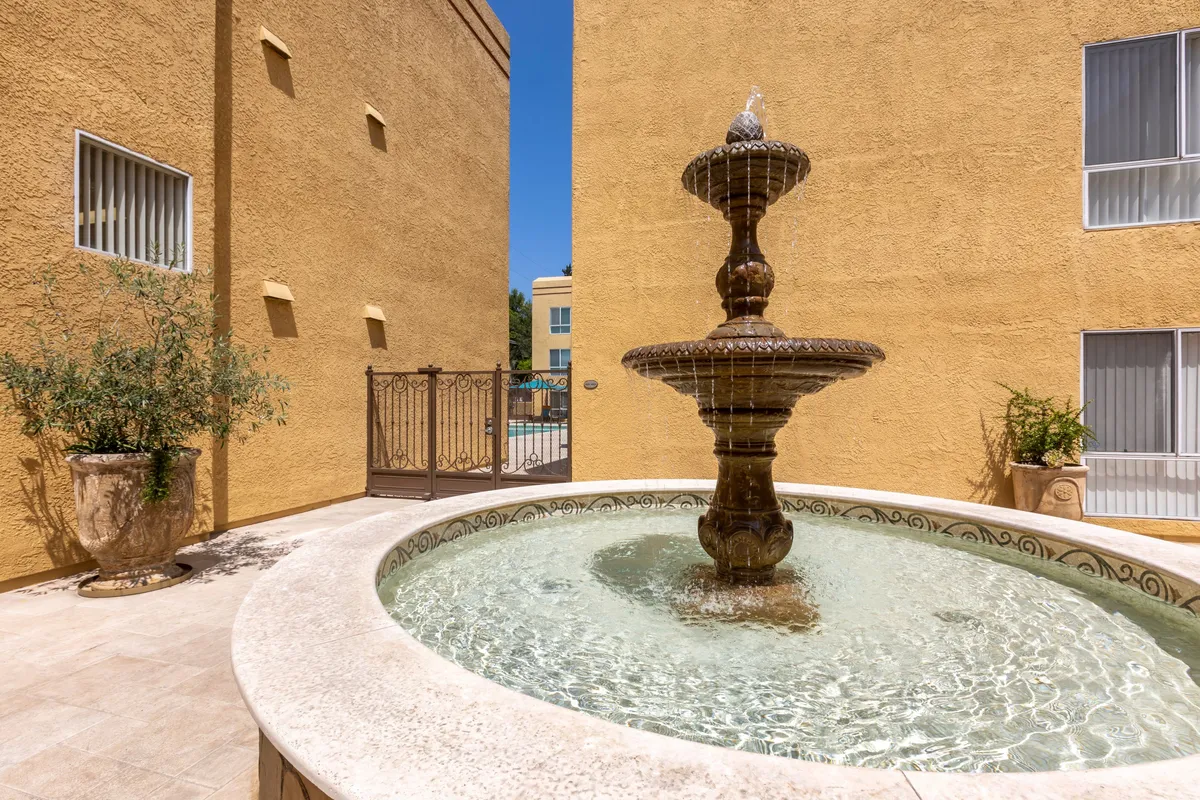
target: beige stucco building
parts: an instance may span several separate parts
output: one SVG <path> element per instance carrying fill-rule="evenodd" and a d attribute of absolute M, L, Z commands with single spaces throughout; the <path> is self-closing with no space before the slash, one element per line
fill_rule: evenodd
<path fill-rule="evenodd" d="M 194 270 L 213 269 L 213 288 L 226 299 L 235 337 L 251 346 L 270 345 L 269 366 L 293 382 L 289 423 L 219 452 L 203 441 L 196 535 L 362 494 L 365 480 L 365 369 L 412 369 L 431 363 L 462 369 L 485 369 L 506 358 L 509 74 L 509 37 L 484 0 L 382 0 L 376 3 L 158 0 L 148 4 L 15 1 L 0 28 L 0 96 L 7 156 L 0 161 L 0 282 L 0 350 L 22 351 L 29 343 L 24 324 L 38 303 L 30 278 L 47 263 L 108 260 L 94 227 L 97 211 L 76 208 L 76 191 L 90 197 L 108 177 L 87 167 L 125 165 L 132 188 L 140 176 L 163 174 L 175 182 L 157 198 Z M 20 435 L 17 419 L 0 417 L 0 589 L 78 569 L 87 556 L 75 542 L 69 474 L 59 455 Z M 287 285 L 292 302 L 264 298 L 264 279 Z M 381 307 L 388 321 L 380 325 L 363 318 L 365 304 Z M 72 298 L 85 311 L 89 297 Z"/>
<path fill-rule="evenodd" d="M 572 295 L 572 276 L 567 276 L 536 278 L 532 285 L 532 368 L 536 370 L 561 369 L 565 370 L 571 359 Z"/>
<path fill-rule="evenodd" d="M 1031 4 L 927 5 L 895 0 L 864 4 L 827 0 L 806 4 L 769 0 L 754 5 L 577 0 L 575 8 L 573 263 L 580 267 L 573 358 L 577 378 L 598 380 L 598 389 L 577 393 L 573 406 L 575 478 L 712 477 L 711 439 L 688 398 L 623 373 L 620 355 L 636 345 L 701 337 L 723 317 L 712 280 L 728 248 L 728 227 L 680 188 L 680 173 L 692 156 L 719 143 L 754 83 L 766 93 L 768 135 L 804 146 L 814 164 L 802 203 L 790 197 L 774 206 L 760 227 L 760 240 L 779 278 L 767 315 L 792 336 L 820 335 L 867 339 L 884 347 L 889 359 L 866 376 L 802 401 L 780 438 L 776 479 L 867 487 L 1010 505 L 1013 496 L 996 424 L 1006 394 L 998 381 L 1091 404 L 1088 414 L 1099 435 L 1086 505 L 1091 520 L 1165 537 L 1200 537 L 1197 476 L 1200 352 L 1200 270 L 1200 177 L 1200 39 L 1184 31 L 1200 24 L 1200 6 L 1136 0 L 1118 4 L 1065 0 Z"/>

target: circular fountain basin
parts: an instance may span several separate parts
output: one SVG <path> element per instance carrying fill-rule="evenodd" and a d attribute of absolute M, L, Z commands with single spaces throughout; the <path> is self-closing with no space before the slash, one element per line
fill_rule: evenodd
<path fill-rule="evenodd" d="M 626 481 L 534 487 L 443 500 L 364 520 L 302 548 L 258 580 L 234 625 L 234 667 L 244 698 L 262 730 L 269 774 L 290 775 L 329 797 L 906 797 L 1195 797 L 1200 773 L 1200 736 L 1191 725 L 1200 693 L 1187 671 L 1199 640 L 1193 610 L 1200 605 L 1200 554 L 1187 547 L 1087 524 L 967 503 L 880 492 L 778 483 L 777 491 L 796 527 L 796 547 L 786 563 L 803 582 L 817 612 L 792 626 L 697 602 L 685 575 L 706 559 L 694 540 L 695 517 L 712 493 L 712 481 Z M 979 773 L 1015 769 L 1059 771 Z"/>

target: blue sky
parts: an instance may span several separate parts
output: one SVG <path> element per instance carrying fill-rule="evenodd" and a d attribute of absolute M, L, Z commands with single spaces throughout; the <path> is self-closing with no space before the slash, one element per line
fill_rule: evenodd
<path fill-rule="evenodd" d="M 521 289 L 528 298 L 533 278 L 560 274 L 562 267 L 571 262 L 571 132 L 573 9 L 572 0 L 487 0 L 511 36 L 511 168 L 509 269 L 511 287 Z"/>

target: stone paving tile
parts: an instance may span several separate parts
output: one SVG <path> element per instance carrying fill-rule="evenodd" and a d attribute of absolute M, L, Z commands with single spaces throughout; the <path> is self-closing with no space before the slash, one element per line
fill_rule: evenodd
<path fill-rule="evenodd" d="M 180 780 L 171 780 L 144 796 L 145 800 L 201 800 L 210 796 L 212 792 L 210 788 Z"/>
<path fill-rule="evenodd" d="M 129 683 L 119 683 L 106 686 L 100 681 L 77 689 L 70 699 L 73 703 L 107 713 L 137 720 L 147 721 L 161 714 L 163 708 L 172 704 L 178 695 L 168 689 L 158 689 L 139 684 Z"/>
<path fill-rule="evenodd" d="M 40 702 L 9 714 L 0 719 L 0 767 L 5 767 L 30 757 L 82 731 L 112 718 L 112 716 L 96 710 L 62 703 L 51 699 L 45 699 Z"/>
<path fill-rule="evenodd" d="M 196 639 L 216 631 L 223 631 L 227 637 L 231 629 L 212 625 L 191 623 L 183 626 L 180 630 L 165 636 L 156 636 L 122 631 L 110 638 L 96 649 L 107 654 L 117 654 L 134 657 L 182 663 L 177 657 L 181 651 Z M 199 664 L 196 666 L 210 666 L 207 664 Z"/>
<path fill-rule="evenodd" d="M 0 694 L 0 718 L 27 708 L 42 701 L 42 699 L 34 695 L 26 693 L 12 693 L 8 694 Z"/>
<path fill-rule="evenodd" d="M 176 686 L 173 691 L 179 694 L 187 696 L 208 698 L 234 704 L 240 703 L 240 695 L 232 669 L 228 659 L 222 663 L 208 669 Z"/>
<path fill-rule="evenodd" d="M 257 765 L 244 770 L 229 782 L 211 795 L 209 800 L 257 800 Z"/>
<path fill-rule="evenodd" d="M 49 800 L 60 797 L 86 797 L 90 800 L 185 800 L 211 797 L 215 800 L 251 800 L 256 778 L 257 728 L 241 702 L 229 664 L 229 631 L 245 593 L 264 570 L 307 538 L 413 502 L 368 498 L 233 531 L 181 551 L 181 560 L 195 565 L 199 573 L 187 582 L 160 592 L 106 599 L 82 598 L 75 593 L 79 574 L 0 595 L 0 800 Z"/>
<path fill-rule="evenodd" d="M 41 616 L 79 604 L 82 599 L 73 592 L 67 593 L 39 591 L 38 587 L 32 587 L 27 591 L 20 590 L 0 594 L 0 612 L 30 616 Z"/>
<path fill-rule="evenodd" d="M 26 792 L 47 800 L 74 800 L 78 798 L 97 798 L 110 796 L 100 787 L 131 784 L 143 786 L 146 792 L 166 783 L 168 777 L 110 759 L 90 754 L 68 747 L 57 745 L 0 771 L 0 784 Z"/>
<path fill-rule="evenodd" d="M 226 745 L 218 749 L 191 766 L 180 775 L 181 779 L 216 789 L 222 787 L 257 763 L 257 750 Z"/>
<path fill-rule="evenodd" d="M 168 689 L 203 671 L 201 668 L 155 660 L 135 658 L 121 655 L 113 655 L 62 678 L 57 678 L 34 686 L 30 691 L 39 696 L 96 707 L 115 686 L 131 684 L 152 689 Z M 111 713 L 119 713 L 119 709 L 113 709 Z"/>
<path fill-rule="evenodd" d="M 245 733 L 246 729 L 254 724 L 244 707 L 205 699 L 181 698 L 174 703 L 164 706 L 161 713 L 149 722 L 120 718 L 109 727 L 108 736 L 86 736 L 67 742 L 68 746 L 85 748 L 89 752 L 118 760 L 175 777 L 220 748 L 233 738 Z"/>
<path fill-rule="evenodd" d="M 119 618 L 114 611 L 106 610 L 93 606 L 77 605 L 31 619 L 29 616 L 9 613 L 0 614 L 0 630 L 24 636 L 34 636 L 39 639 L 56 641 L 69 640 L 81 634 L 90 634 L 114 624 Z"/>
<path fill-rule="evenodd" d="M 161 653 L 161 658 L 172 663 L 199 668 L 209 668 L 229 663 L 231 659 L 231 644 L 232 628 L 228 626 L 203 625 L 210 629 L 208 633 L 192 639 L 180 645 L 172 651 Z"/>
<path fill-rule="evenodd" d="M 141 800 L 170 783 L 172 779 L 164 775 L 130 766 L 130 772 L 118 776 L 109 781 L 95 787 L 87 800 Z M 257 800 L 252 797 L 246 800 Z"/>
<path fill-rule="evenodd" d="M 62 741 L 63 746 L 79 750 L 86 753 L 97 754 L 112 745 L 115 740 L 126 738 L 145 731 L 150 725 L 150 721 L 119 716 L 115 716 L 103 726 L 94 726 Z M 161 705 L 153 716 L 158 718 L 163 712 Z"/>

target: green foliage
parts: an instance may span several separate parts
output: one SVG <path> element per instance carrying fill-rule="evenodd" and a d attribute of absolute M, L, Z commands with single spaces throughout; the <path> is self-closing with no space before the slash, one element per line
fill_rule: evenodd
<path fill-rule="evenodd" d="M 515 364 L 512 368 L 519 370 L 532 370 L 532 358 L 523 358 Z"/>
<path fill-rule="evenodd" d="M 567 264 L 562 270 L 562 275 L 567 276 L 572 276 L 572 264 Z"/>
<path fill-rule="evenodd" d="M 531 360 L 532 352 L 532 306 L 521 291 L 512 288 L 509 299 L 510 343 L 510 368 L 520 368 L 521 362 Z"/>
<path fill-rule="evenodd" d="M 1027 389 L 1019 390 L 1000 383 L 1010 394 L 1003 419 L 1016 462 L 1054 467 L 1077 463 L 1080 453 L 1090 441 L 1095 441 L 1094 432 L 1080 420 L 1085 407 L 1075 407 L 1065 398 L 1059 406 L 1053 398 L 1040 398 L 1032 396 Z"/>
<path fill-rule="evenodd" d="M 54 268 L 46 268 L 33 283 L 41 288 L 46 320 L 30 320 L 35 343 L 28 359 L 9 352 L 0 355 L 0 380 L 12 393 L 3 409 L 21 416 L 26 435 L 57 434 L 66 440 L 66 450 L 76 453 L 152 453 L 151 473 L 142 496 L 154 503 L 166 498 L 174 457 L 195 436 L 206 433 L 223 442 L 235 434 L 240 440 L 267 423 L 285 423 L 287 381 L 258 367 L 267 350 L 252 351 L 232 341 L 231 332 L 218 330 L 214 296 L 205 291 L 206 276 L 115 260 L 98 274 L 81 263 L 71 280 L 82 285 L 66 295 L 74 301 L 90 290 L 100 297 L 99 311 L 85 316 L 60 304 L 59 275 Z"/>

